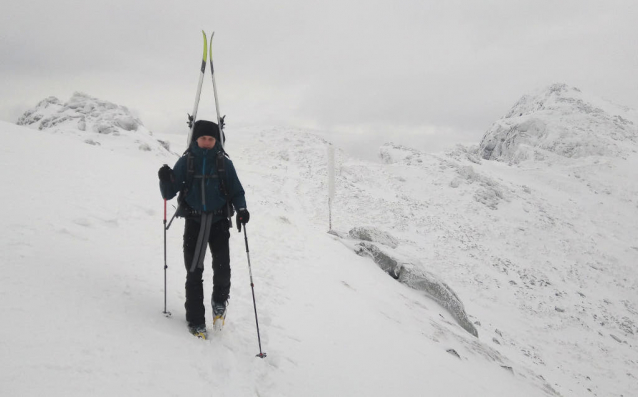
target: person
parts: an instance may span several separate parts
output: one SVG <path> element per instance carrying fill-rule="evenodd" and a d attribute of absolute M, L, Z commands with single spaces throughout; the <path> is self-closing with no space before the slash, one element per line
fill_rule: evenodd
<path fill-rule="evenodd" d="M 246 207 L 245 193 L 232 162 L 226 155 L 219 141 L 220 132 L 216 123 L 200 119 L 194 125 L 191 144 L 186 152 L 176 163 L 172 169 L 166 164 L 159 169 L 160 189 L 163 198 L 169 200 L 180 193 L 178 215 L 185 217 L 183 241 L 184 262 L 187 271 L 185 287 L 186 291 L 185 310 L 189 331 L 196 336 L 206 338 L 206 326 L 203 287 L 203 261 L 207 244 L 212 255 L 213 281 L 212 304 L 214 328 L 220 330 L 225 321 L 227 304 L 229 296 L 231 273 L 229 251 L 229 242 L 232 212 L 231 205 L 237 213 L 236 223 L 238 227 L 249 222 L 250 215 Z"/>

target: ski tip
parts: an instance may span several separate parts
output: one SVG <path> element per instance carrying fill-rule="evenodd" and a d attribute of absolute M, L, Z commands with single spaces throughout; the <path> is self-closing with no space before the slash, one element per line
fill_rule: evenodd
<path fill-rule="evenodd" d="M 202 70 L 205 66 L 205 63 L 207 59 L 207 52 L 208 48 L 207 43 L 207 37 L 206 33 L 202 30 L 204 44 L 203 47 L 203 63 Z M 202 71 L 203 73 L 203 70 Z"/>

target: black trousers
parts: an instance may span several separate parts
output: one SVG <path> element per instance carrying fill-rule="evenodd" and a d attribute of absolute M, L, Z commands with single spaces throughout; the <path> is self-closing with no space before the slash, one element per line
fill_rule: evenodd
<path fill-rule="evenodd" d="M 183 249 L 186 271 L 186 300 L 185 305 L 187 322 L 193 326 L 205 324 L 205 313 L 203 287 L 203 268 L 197 267 L 191 272 L 191 267 L 201 224 L 195 220 L 187 218 L 185 224 Z M 231 275 L 229 251 L 229 240 L 230 236 L 228 220 L 224 219 L 212 224 L 208 243 L 213 259 L 212 263 L 213 271 L 213 289 L 212 300 L 219 303 L 227 302 L 229 296 Z"/>

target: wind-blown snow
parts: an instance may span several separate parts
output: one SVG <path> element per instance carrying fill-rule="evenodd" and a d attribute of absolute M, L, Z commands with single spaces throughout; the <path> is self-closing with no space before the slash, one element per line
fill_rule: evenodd
<path fill-rule="evenodd" d="M 263 360 L 254 357 L 258 349 L 243 237 L 233 231 L 231 240 L 232 290 L 226 329 L 204 342 L 187 334 L 183 311 L 184 273 L 181 251 L 182 222 L 177 220 L 168 233 L 168 307 L 174 317 L 163 318 L 162 201 L 158 193 L 156 171 L 162 163 L 173 164 L 178 157 L 164 150 L 140 151 L 135 141 L 87 146 L 80 130 L 31 129 L 0 123 L 0 183 L 12 189 L 1 189 L 0 205 L 7 209 L 0 232 L 0 262 L 3 266 L 0 293 L 3 323 L 0 329 L 0 382 L 4 395 L 161 395 L 296 396 L 300 395 L 501 396 L 630 396 L 638 378 L 638 279 L 635 268 L 638 257 L 638 158 L 624 143 L 622 156 L 560 156 L 548 161 L 522 160 L 515 166 L 481 159 L 479 147 L 460 147 L 446 154 L 430 154 L 390 144 L 380 148 L 385 164 L 367 163 L 337 153 L 337 183 L 332 225 L 337 235 L 328 234 L 326 142 L 316 135 L 293 129 L 228 130 L 228 148 L 246 191 L 251 220 L 247 226 L 263 346 L 269 357 Z M 452 316 L 425 292 L 397 282 L 369 258 L 359 256 L 349 247 L 360 243 L 361 234 L 344 237 L 354 228 L 376 231 L 366 239 L 385 246 L 384 251 L 415 273 L 429 274 L 453 290 L 478 333 L 478 339 L 460 327 Z M 211 288 L 210 265 L 205 274 L 207 295 Z"/>

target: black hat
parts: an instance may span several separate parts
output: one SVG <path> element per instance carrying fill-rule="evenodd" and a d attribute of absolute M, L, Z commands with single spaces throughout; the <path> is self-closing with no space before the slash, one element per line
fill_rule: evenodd
<path fill-rule="evenodd" d="M 199 120 L 195 122 L 192 137 L 192 141 L 196 141 L 199 137 L 204 136 L 210 136 L 214 137 L 219 142 L 219 129 L 217 124 L 213 122 L 205 120 Z"/>

